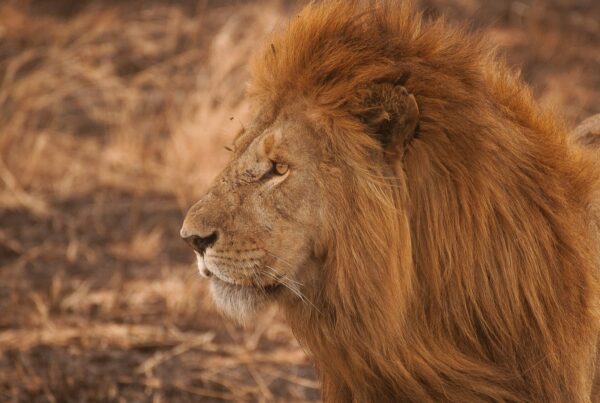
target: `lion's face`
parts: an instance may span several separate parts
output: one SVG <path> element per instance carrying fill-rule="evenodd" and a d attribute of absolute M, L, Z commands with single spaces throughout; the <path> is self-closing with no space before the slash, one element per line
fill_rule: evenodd
<path fill-rule="evenodd" d="M 322 152 L 315 132 L 306 124 L 281 118 L 267 127 L 256 127 L 243 133 L 235 140 L 232 159 L 203 197 L 191 207 L 184 221 L 181 234 L 194 249 L 201 274 L 209 278 L 213 297 L 219 309 L 232 318 L 244 321 L 267 303 L 298 292 L 300 283 L 312 266 L 321 226 L 320 190 L 317 180 Z"/>

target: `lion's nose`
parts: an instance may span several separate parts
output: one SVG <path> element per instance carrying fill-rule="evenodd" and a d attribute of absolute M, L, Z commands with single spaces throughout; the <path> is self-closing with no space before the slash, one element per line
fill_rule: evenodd
<path fill-rule="evenodd" d="M 181 235 L 181 236 L 192 248 L 200 254 L 203 255 L 207 248 L 213 245 L 218 239 L 218 235 L 216 231 L 211 234 L 207 236 L 201 236 L 194 234 L 190 235 L 186 234 L 185 235 L 183 229 Z"/>

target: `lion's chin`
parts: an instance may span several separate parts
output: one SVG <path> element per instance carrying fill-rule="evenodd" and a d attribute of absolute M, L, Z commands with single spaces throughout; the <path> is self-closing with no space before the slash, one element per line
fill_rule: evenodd
<path fill-rule="evenodd" d="M 210 282 L 210 288 L 213 299 L 218 310 L 224 315 L 234 320 L 242 325 L 249 323 L 259 313 L 276 298 L 278 291 L 277 287 L 267 290 L 260 290 L 256 288 L 247 286 L 240 286 L 225 282 L 213 276 Z"/>

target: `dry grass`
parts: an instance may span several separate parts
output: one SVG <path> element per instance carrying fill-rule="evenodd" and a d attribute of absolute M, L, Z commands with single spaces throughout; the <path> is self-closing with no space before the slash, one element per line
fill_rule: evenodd
<path fill-rule="evenodd" d="M 274 310 L 248 329 L 240 329 L 221 319 L 214 310 L 193 265 L 193 257 L 176 235 L 184 213 L 228 158 L 223 147 L 249 116 L 243 97 L 246 61 L 257 44 L 290 9 L 284 1 L 140 1 L 10 0 L 0 3 L 0 401 L 318 401 L 318 388 L 312 366 Z M 428 13 L 449 15 L 453 19 L 474 18 L 505 51 L 510 62 L 520 65 L 543 103 L 557 106 L 572 123 L 600 110 L 600 63 L 598 7 L 593 1 L 540 1 L 431 0 L 422 2 Z"/>

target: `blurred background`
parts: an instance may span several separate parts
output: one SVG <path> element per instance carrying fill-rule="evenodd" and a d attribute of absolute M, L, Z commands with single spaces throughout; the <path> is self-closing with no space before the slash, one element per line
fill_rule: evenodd
<path fill-rule="evenodd" d="M 184 213 L 228 160 L 224 147 L 250 116 L 243 96 L 247 73 L 247 61 L 262 39 L 301 4 L 293 1 L 171 0 L 0 0 L 0 401 L 21 402 L 146 401 L 319 401 L 319 391 L 314 370 L 275 309 L 268 312 L 246 330 L 222 319 L 214 310 L 191 253 L 177 235 Z M 509 63 L 520 68 L 542 104 L 560 111 L 571 126 L 600 110 L 600 2 L 596 0 L 419 0 L 418 5 L 429 16 L 445 15 L 452 21 L 467 21 L 497 44 Z"/>

